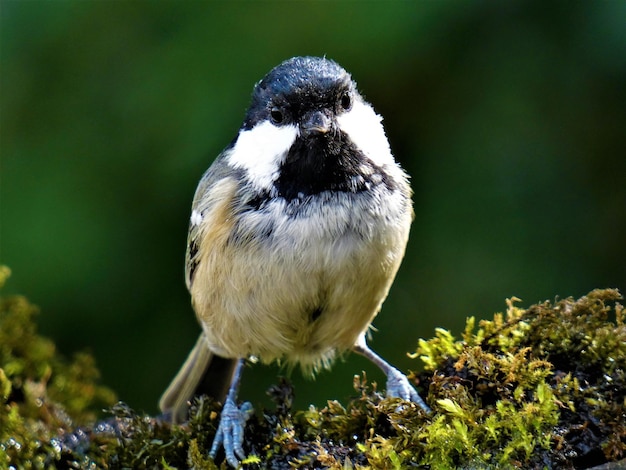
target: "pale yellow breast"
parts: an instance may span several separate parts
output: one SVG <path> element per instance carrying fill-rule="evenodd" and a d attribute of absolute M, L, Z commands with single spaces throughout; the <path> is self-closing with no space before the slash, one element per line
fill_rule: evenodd
<path fill-rule="evenodd" d="M 230 202 L 236 189 L 233 183 L 224 183 L 218 189 L 223 197 L 204 218 L 215 222 L 200 231 L 202 251 L 191 290 L 193 304 L 211 347 L 217 354 L 227 357 L 256 356 L 267 362 L 279 359 L 302 363 L 305 369 L 318 367 L 331 359 L 335 353 L 351 348 L 379 310 L 401 261 L 408 234 L 408 222 L 405 228 L 383 231 L 373 239 L 364 240 L 347 233 L 333 239 L 320 235 L 301 237 L 297 246 L 290 243 L 276 244 L 268 243 L 229 244 L 228 240 L 233 228 Z"/>

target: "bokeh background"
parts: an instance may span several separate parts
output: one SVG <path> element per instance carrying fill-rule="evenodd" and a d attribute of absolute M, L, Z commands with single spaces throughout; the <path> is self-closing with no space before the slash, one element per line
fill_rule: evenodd
<path fill-rule="evenodd" d="M 185 358 L 199 332 L 183 281 L 183 262 L 191 198 L 201 174 L 238 131 L 254 84 L 273 66 L 294 55 L 326 55 L 350 70 L 366 97 L 383 116 L 394 154 L 412 176 L 416 215 L 406 259 L 376 325 L 372 346 L 403 369 L 420 369 L 419 361 L 406 358 L 420 337 L 430 337 L 437 326 L 460 332 L 467 316 L 487 317 L 504 308 L 504 298 L 518 295 L 525 305 L 559 296 L 581 296 L 596 287 L 617 287 L 626 292 L 626 2 L 461 1 L 367 2 L 296 2 L 100 1 L 26 2 L 2 0 L 0 5 L 1 179 L 1 260 L 14 271 L 6 291 L 26 294 L 41 307 L 40 331 L 54 339 L 64 354 L 86 349 L 94 352 L 106 383 L 133 407 L 154 413 L 159 396 Z M 352 375 L 366 369 L 369 379 L 381 381 L 380 373 L 353 354 L 311 383 L 293 373 L 298 407 L 352 394 Z M 258 365 L 245 373 L 242 397 L 259 405 L 280 370 Z"/>

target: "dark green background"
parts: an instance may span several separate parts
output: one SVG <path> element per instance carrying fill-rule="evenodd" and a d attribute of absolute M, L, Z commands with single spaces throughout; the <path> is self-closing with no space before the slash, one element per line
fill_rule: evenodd
<path fill-rule="evenodd" d="M 380 317 L 372 346 L 402 368 L 420 367 L 404 355 L 438 326 L 460 331 L 466 316 L 486 317 L 503 308 L 505 297 L 520 296 L 526 305 L 555 296 L 579 296 L 596 287 L 626 288 L 626 2 L 417 1 L 413 2 L 254 2 L 84 1 L 26 2 L 1 0 L 1 260 L 15 271 L 7 290 L 26 294 L 42 308 L 41 331 L 55 339 L 64 354 L 86 348 L 93 351 L 108 383 L 131 405 L 154 413 L 158 397 L 183 360 L 199 332 L 183 282 L 183 263 L 190 203 L 198 178 L 238 130 L 254 83 L 278 62 L 295 55 L 328 55 L 351 72 L 368 99 L 383 116 L 393 150 L 412 177 L 416 215 L 407 256 Z M 299 406 L 350 395 L 352 375 L 366 369 L 371 378 L 382 379 L 364 360 L 352 356 L 311 383 L 294 374 Z M 245 375 L 243 397 L 259 403 L 278 370 L 257 366 Z"/>

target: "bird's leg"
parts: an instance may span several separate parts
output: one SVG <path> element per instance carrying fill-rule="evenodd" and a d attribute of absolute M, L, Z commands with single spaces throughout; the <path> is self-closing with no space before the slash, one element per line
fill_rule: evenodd
<path fill-rule="evenodd" d="M 222 411 L 218 427 L 210 452 L 210 456 L 214 459 L 220 447 L 224 448 L 226 459 L 232 467 L 237 468 L 240 464 L 239 459 L 244 459 L 245 455 L 243 450 L 244 428 L 247 421 L 253 413 L 252 405 L 248 402 L 244 403 L 238 408 L 236 402 L 244 364 L 244 359 L 238 359 L 233 376 Z"/>
<path fill-rule="evenodd" d="M 415 389 L 409 382 L 406 376 L 401 372 L 386 361 L 369 347 L 366 342 L 364 334 L 353 347 L 354 351 L 364 356 L 381 369 L 385 374 L 387 378 L 387 396 L 396 397 L 416 403 L 421 409 L 427 413 L 431 413 L 431 410 L 419 395 Z"/>

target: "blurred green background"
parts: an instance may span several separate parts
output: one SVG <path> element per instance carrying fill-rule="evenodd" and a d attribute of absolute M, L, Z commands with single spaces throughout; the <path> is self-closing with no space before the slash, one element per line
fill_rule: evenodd
<path fill-rule="evenodd" d="M 85 349 L 93 350 L 106 382 L 131 406 L 155 413 L 158 398 L 186 356 L 199 331 L 183 281 L 183 263 L 191 199 L 200 175 L 238 130 L 254 83 L 279 62 L 294 55 L 328 55 L 351 72 L 368 100 L 382 113 L 394 153 L 412 176 L 416 215 L 407 256 L 387 302 L 377 320 L 372 346 L 403 369 L 420 367 L 405 356 L 438 325 L 459 332 L 466 316 L 486 317 L 504 308 L 504 298 L 516 295 L 527 305 L 557 296 L 579 296 L 596 287 L 617 287 L 626 292 L 626 2 L 461 1 L 417 2 L 243 2 L 105 1 L 23 2 L 2 0 L 1 6 L 1 246 L 0 260 L 14 270 L 7 290 L 26 294 L 41 307 L 40 327 L 66 354 Z M 311 383 L 294 374 L 298 407 L 352 394 L 352 375 L 365 369 L 371 379 L 381 381 L 380 373 L 353 354 Z M 258 404 L 279 370 L 258 365 L 246 373 L 241 397 Z"/>

